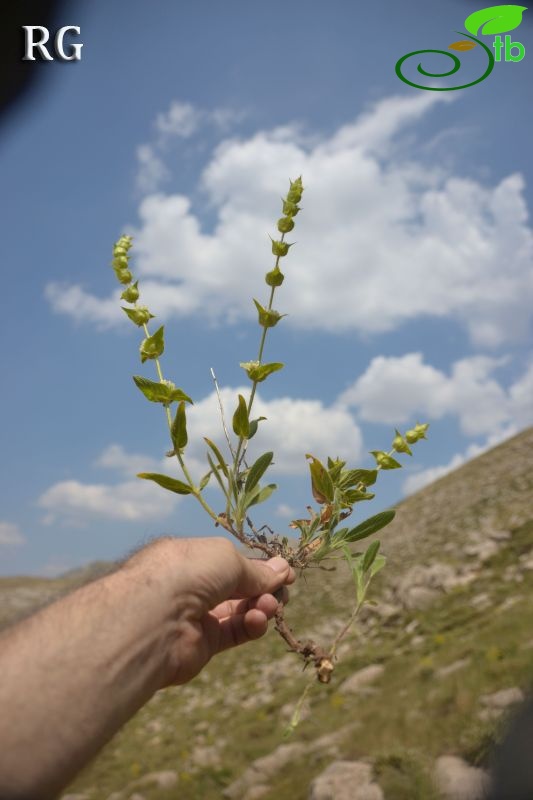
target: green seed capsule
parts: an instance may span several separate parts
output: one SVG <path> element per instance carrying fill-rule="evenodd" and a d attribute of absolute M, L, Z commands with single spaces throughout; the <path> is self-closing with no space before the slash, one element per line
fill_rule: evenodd
<path fill-rule="evenodd" d="M 124 269 L 128 267 L 128 258 L 125 256 L 118 256 L 113 259 L 113 267 L 114 267 L 121 269 L 125 268 Z"/>
<path fill-rule="evenodd" d="M 127 302 L 134 303 L 139 299 L 138 281 L 137 281 L 126 289 L 121 295 L 121 299 L 125 300 Z"/>
<path fill-rule="evenodd" d="M 412 455 L 411 449 L 409 447 L 406 441 L 399 431 L 396 428 L 396 435 L 392 443 L 392 446 L 395 451 L 401 453 L 406 453 Z"/>
<path fill-rule="evenodd" d="M 291 231 L 294 227 L 294 222 L 288 215 L 279 219 L 277 224 L 278 230 L 282 233 L 287 233 Z"/>
<path fill-rule="evenodd" d="M 282 241 L 272 240 L 272 251 L 273 255 L 281 257 L 287 255 L 290 245 L 287 243 Z"/>
<path fill-rule="evenodd" d="M 411 429 L 406 432 L 405 437 L 408 443 L 413 444 L 417 442 L 419 437 L 417 432 L 413 429 Z"/>
<path fill-rule="evenodd" d="M 283 214 L 288 216 L 293 217 L 297 215 L 300 209 L 298 205 L 294 202 L 291 202 L 287 200 L 283 200 Z"/>
<path fill-rule="evenodd" d="M 425 434 L 429 426 L 429 424 L 423 424 L 417 423 L 414 429 L 417 434 L 419 439 L 424 439 L 426 438 Z"/>
<path fill-rule="evenodd" d="M 303 186 L 302 182 L 301 177 L 292 182 L 291 182 L 289 191 L 287 195 L 287 201 L 297 204 L 301 199 L 303 192 Z"/>
<path fill-rule="evenodd" d="M 131 272 L 127 269 L 115 268 L 114 269 L 117 278 L 120 283 L 125 285 L 131 283 L 133 277 Z"/>
<path fill-rule="evenodd" d="M 265 280 L 267 284 L 272 287 L 277 287 L 281 286 L 284 280 L 284 275 L 276 264 L 276 267 L 265 275 Z"/>
<path fill-rule="evenodd" d="M 150 319 L 154 318 L 146 306 L 139 306 L 133 309 L 121 307 L 124 312 L 126 313 L 130 320 L 134 322 L 136 325 L 141 326 L 147 323 Z"/>
<path fill-rule="evenodd" d="M 132 238 L 131 236 L 127 236 L 123 235 L 125 236 L 120 237 L 118 241 L 116 242 L 115 247 L 118 247 L 123 248 L 127 251 L 131 248 L 132 244 Z"/>

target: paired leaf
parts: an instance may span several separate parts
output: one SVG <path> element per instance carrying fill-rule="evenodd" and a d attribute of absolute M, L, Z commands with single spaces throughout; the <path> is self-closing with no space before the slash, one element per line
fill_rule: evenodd
<path fill-rule="evenodd" d="M 336 484 L 340 477 L 342 472 L 342 470 L 346 463 L 345 461 L 338 460 L 334 460 L 328 457 L 327 463 L 330 476 L 334 484 Z"/>
<path fill-rule="evenodd" d="M 165 475 L 154 473 L 139 473 L 137 477 L 153 481 L 162 487 L 166 489 L 181 495 L 192 494 L 192 488 L 188 485 L 181 481 Z"/>
<path fill-rule="evenodd" d="M 366 469 L 353 469 L 345 472 L 342 476 L 340 481 L 340 485 L 342 488 L 355 486 L 361 483 L 365 486 L 373 485 L 376 481 L 377 477 L 377 469 L 370 470 Z"/>
<path fill-rule="evenodd" d="M 204 436 L 204 440 L 207 444 L 214 454 L 217 460 L 219 466 L 225 476 L 228 477 L 228 469 L 225 461 L 220 451 L 216 445 L 211 440 Z M 209 460 L 209 454 L 208 457 Z"/>
<path fill-rule="evenodd" d="M 270 374 L 283 368 L 284 364 L 279 362 L 275 362 L 266 364 L 262 364 L 256 360 L 251 362 L 241 362 L 240 365 L 246 372 L 250 380 L 258 383 L 264 381 Z"/>
<path fill-rule="evenodd" d="M 227 490 L 220 476 L 219 471 L 219 467 L 216 466 L 210 454 L 207 452 L 207 459 L 212 471 L 223 493 L 229 501 Z"/>
<path fill-rule="evenodd" d="M 381 469 L 386 470 L 392 469 L 401 468 L 402 465 L 391 456 L 387 453 L 383 451 L 370 451 L 376 460 L 377 463 Z"/>
<path fill-rule="evenodd" d="M 381 555 L 377 555 L 370 569 L 370 578 L 374 577 L 385 565 L 387 560 L 385 556 Z"/>
<path fill-rule="evenodd" d="M 212 469 L 202 477 L 200 481 L 199 486 L 200 491 L 202 491 L 207 485 L 208 484 L 213 471 Z"/>
<path fill-rule="evenodd" d="M 136 385 L 142 392 L 147 399 L 153 402 L 168 404 L 175 401 L 184 401 L 192 403 L 192 399 L 181 390 L 165 383 L 155 382 L 141 376 L 132 376 Z"/>
<path fill-rule="evenodd" d="M 273 452 L 267 452 L 259 457 L 251 467 L 247 476 L 245 484 L 245 491 L 248 493 L 257 485 L 261 478 L 272 462 L 273 458 Z"/>
<path fill-rule="evenodd" d="M 160 356 L 164 351 L 164 326 L 161 326 L 153 335 L 144 339 L 140 346 L 140 356 L 143 364 L 148 359 L 154 359 Z"/>
<path fill-rule="evenodd" d="M 266 501 L 277 488 L 277 484 L 269 484 L 261 489 L 249 505 L 250 506 L 256 505 L 265 501 Z"/>
<path fill-rule="evenodd" d="M 312 489 L 313 496 L 318 503 L 322 504 L 333 500 L 334 492 L 334 486 L 330 475 L 321 462 L 310 454 L 306 454 L 306 458 L 311 460 L 309 466 L 311 475 Z"/>
<path fill-rule="evenodd" d="M 351 490 L 343 490 L 342 496 L 345 501 L 351 505 L 361 501 L 365 501 L 372 500 L 375 496 L 375 494 L 364 490 L 353 489 Z"/>
<path fill-rule="evenodd" d="M 250 434 L 250 425 L 246 401 L 242 395 L 238 395 L 238 405 L 233 417 L 233 429 L 236 435 L 245 439 L 248 439 Z"/>
<path fill-rule="evenodd" d="M 175 452 L 178 452 L 187 446 L 188 439 L 186 423 L 185 403 L 183 401 L 179 403 L 171 428 L 171 436 L 174 446 Z"/>
<path fill-rule="evenodd" d="M 367 572 L 373 564 L 376 557 L 379 551 L 380 545 L 380 541 L 376 540 L 370 544 L 364 555 L 362 565 L 362 569 L 363 573 Z"/>
<path fill-rule="evenodd" d="M 395 510 L 388 510 L 379 513 L 353 528 L 346 534 L 342 537 L 345 542 L 354 542 L 365 538 L 375 533 L 383 528 L 391 522 L 395 515 Z"/>
<path fill-rule="evenodd" d="M 528 8 L 517 5 L 501 5 L 484 8 L 469 15 L 466 19 L 464 24 L 467 31 L 475 36 L 480 33 L 484 35 L 491 35 L 508 32 L 518 27 L 522 20 L 522 13 Z"/>

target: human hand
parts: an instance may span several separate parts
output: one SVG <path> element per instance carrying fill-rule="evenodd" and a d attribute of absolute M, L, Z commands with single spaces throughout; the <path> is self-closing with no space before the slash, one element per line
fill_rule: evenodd
<path fill-rule="evenodd" d="M 226 649 L 262 637 L 268 628 L 268 622 L 275 614 L 279 601 L 271 594 L 281 588 L 283 603 L 288 599 L 287 585 L 295 581 L 295 572 L 285 560 L 279 557 L 268 560 L 249 559 L 243 556 L 228 539 L 216 537 L 197 539 L 161 539 L 135 556 L 130 561 L 152 576 L 165 576 L 165 585 L 171 587 L 172 619 L 166 648 L 167 660 L 163 685 L 181 684 L 191 680 L 208 662 L 212 656 Z"/>

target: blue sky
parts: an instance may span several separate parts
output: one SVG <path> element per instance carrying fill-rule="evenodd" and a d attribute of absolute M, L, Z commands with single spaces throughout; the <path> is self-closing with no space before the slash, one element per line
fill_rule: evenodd
<path fill-rule="evenodd" d="M 3 470 L 0 521 L 0 574 L 54 574 L 93 559 L 116 557 L 156 534 L 211 535 L 211 522 L 189 497 L 181 500 L 135 477 L 136 471 L 162 470 L 168 435 L 161 409 L 143 399 L 130 378 L 135 373 L 154 378 L 153 363 L 139 364 L 139 332 L 122 314 L 110 261 L 112 244 L 123 231 L 135 235 L 133 266 L 143 297 L 166 330 L 165 375 L 192 395 L 190 461 L 198 472 L 204 460 L 203 434 L 223 442 L 208 368 L 215 368 L 230 416 L 238 389 L 247 385 L 238 362 L 255 358 L 259 336 L 251 296 L 265 299 L 264 272 L 272 267 L 269 243 L 289 179 L 302 173 L 306 188 L 276 306 L 289 315 L 269 335 L 265 357 L 287 365 L 261 386 L 258 409 L 268 417 L 256 439 L 256 450 L 275 448 L 278 490 L 257 518 L 285 534 L 291 515 L 301 516 L 310 498 L 304 453 L 347 457 L 353 465 L 369 465 L 368 449 L 388 449 L 395 425 L 405 429 L 419 419 L 431 422 L 429 441 L 419 444 L 404 470 L 382 474 L 373 511 L 387 506 L 532 422 L 533 361 L 530 354 L 533 263 L 531 125 L 532 23 L 527 14 L 512 35 L 527 47 L 522 63 L 499 63 L 485 82 L 458 92 L 423 92 L 400 83 L 393 69 L 398 58 L 411 50 L 446 47 L 458 39 L 465 17 L 480 6 L 453 0 L 436 4 L 378 2 L 362 6 L 346 0 L 328 3 L 184 3 L 132 1 L 127 4 L 71 4 L 58 23 L 81 26 L 82 61 L 35 64 L 48 78 L 0 128 L 0 172 L 4 203 L 0 250 L 6 299 L 2 313 L 3 368 Z M 479 48 L 462 56 L 466 78 L 485 69 Z"/>

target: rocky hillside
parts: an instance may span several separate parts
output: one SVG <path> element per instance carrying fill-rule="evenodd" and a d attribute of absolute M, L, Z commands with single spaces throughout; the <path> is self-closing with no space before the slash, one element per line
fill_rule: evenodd
<path fill-rule="evenodd" d="M 531 428 L 400 503 L 395 521 L 381 536 L 389 564 L 376 580 L 372 592 L 375 604 L 364 607 L 357 627 L 341 644 L 340 659 L 330 686 L 314 685 L 297 730 L 287 741 L 282 734 L 309 676 L 273 632 L 255 645 L 219 657 L 191 684 L 158 692 L 71 787 L 62 800 L 155 800 L 180 799 L 279 800 L 453 800 L 482 798 L 489 782 L 490 750 L 528 690 L 533 672 L 533 432 Z M 308 634 L 328 645 L 349 614 L 354 597 L 346 569 L 332 573 L 316 570 L 293 588 L 289 618 L 300 635 Z M 0 592 L 3 623 L 111 567 L 102 564 L 91 567 L 90 575 L 69 575 L 55 581 L 16 578 L 0 579 Z"/>

